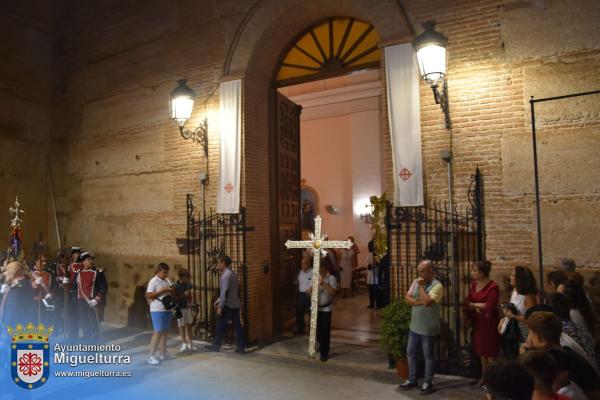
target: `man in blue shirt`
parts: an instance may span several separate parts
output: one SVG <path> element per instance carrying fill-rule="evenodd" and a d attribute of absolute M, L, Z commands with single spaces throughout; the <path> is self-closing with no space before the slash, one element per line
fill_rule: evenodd
<path fill-rule="evenodd" d="M 234 326 L 237 345 L 236 352 L 243 354 L 245 353 L 245 335 L 241 324 L 240 315 L 240 301 L 238 293 L 238 281 L 236 273 L 231 268 L 231 261 L 230 257 L 223 255 L 218 258 L 218 267 L 221 274 L 220 281 L 220 298 L 215 302 L 216 312 L 219 318 L 213 344 L 207 347 L 207 351 L 219 351 L 222 337 L 225 332 L 228 322 L 231 320 Z"/>

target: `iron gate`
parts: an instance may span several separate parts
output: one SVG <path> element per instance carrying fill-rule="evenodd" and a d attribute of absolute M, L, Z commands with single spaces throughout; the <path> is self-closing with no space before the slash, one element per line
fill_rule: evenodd
<path fill-rule="evenodd" d="M 444 295 L 442 305 L 442 329 L 437 346 L 437 368 L 440 372 L 459 374 L 474 372 L 478 368 L 477 363 L 470 351 L 470 336 L 462 323 L 461 301 L 467 296 L 470 279 L 470 269 L 476 261 L 484 259 L 485 253 L 484 240 L 482 184 L 479 168 L 471 178 L 468 195 L 470 205 L 464 208 L 450 210 L 446 203 L 433 202 L 428 205 L 419 207 L 394 207 L 388 203 L 386 221 L 391 268 L 391 288 L 393 296 L 401 300 L 417 275 L 416 265 L 423 259 L 433 260 L 435 277 L 444 285 Z"/>
<path fill-rule="evenodd" d="M 216 325 L 216 313 L 213 305 L 219 294 L 219 273 L 217 265 L 218 256 L 226 255 L 232 259 L 232 269 L 236 272 L 239 283 L 242 319 L 246 335 L 249 331 L 247 282 L 248 278 L 246 259 L 246 232 L 254 229 L 246 227 L 245 209 L 241 208 L 239 214 L 222 214 L 209 212 L 203 220 L 199 215 L 193 203 L 192 196 L 187 194 L 187 245 L 188 267 L 194 289 L 192 293 L 193 308 L 194 314 L 193 331 L 196 338 L 208 341 L 212 340 Z M 232 336 L 228 335 L 226 340 L 231 342 Z"/>

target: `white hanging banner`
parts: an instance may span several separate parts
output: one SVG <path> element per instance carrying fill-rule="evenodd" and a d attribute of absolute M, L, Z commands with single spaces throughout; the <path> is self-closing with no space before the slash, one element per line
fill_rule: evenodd
<path fill-rule="evenodd" d="M 220 162 L 219 185 L 217 195 L 217 213 L 239 213 L 240 201 L 240 189 L 241 151 L 241 79 L 237 80 L 231 81 L 221 83 L 219 88 L 220 98 Z"/>
<path fill-rule="evenodd" d="M 385 55 L 388 110 L 393 158 L 394 178 L 394 206 L 423 206 L 423 190 L 420 119 L 419 77 L 412 44 L 408 43 L 385 48 Z"/>

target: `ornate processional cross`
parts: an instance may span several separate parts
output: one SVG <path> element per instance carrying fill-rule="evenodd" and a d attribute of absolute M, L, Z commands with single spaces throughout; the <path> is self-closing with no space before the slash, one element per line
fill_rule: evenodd
<path fill-rule="evenodd" d="M 22 221 L 20 217 L 20 214 L 24 214 L 25 212 L 20 208 L 20 204 L 18 200 L 17 196 L 14 205 L 14 207 L 10 207 L 9 209 L 9 213 L 13 215 L 11 222 L 11 226 L 14 228 L 19 228 Z"/>
<path fill-rule="evenodd" d="M 327 241 L 327 235 L 321 234 L 321 218 L 318 214 L 314 219 L 315 223 L 315 232 L 310 234 L 310 240 L 300 241 L 286 241 L 285 245 L 287 249 L 296 248 L 311 249 L 313 257 L 313 272 L 312 283 L 311 306 L 310 332 L 308 353 L 311 358 L 314 358 L 316 353 L 316 334 L 318 305 L 319 295 L 318 297 L 320 276 L 319 271 L 321 255 L 326 256 L 325 248 L 343 248 L 348 249 L 352 247 L 352 242 L 348 240 L 346 241 Z"/>

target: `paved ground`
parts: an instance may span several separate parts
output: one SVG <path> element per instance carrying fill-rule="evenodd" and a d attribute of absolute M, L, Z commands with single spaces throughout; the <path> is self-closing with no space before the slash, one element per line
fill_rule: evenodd
<path fill-rule="evenodd" d="M 34 392 L 32 398 L 54 399 L 77 393 L 77 398 L 94 399 L 123 398 L 166 399 L 249 399 L 345 399 L 398 399 L 423 398 L 417 391 L 398 394 L 394 390 L 398 383 L 395 373 L 380 362 L 384 356 L 373 354 L 372 350 L 353 345 L 336 345 L 334 357 L 325 363 L 317 360 L 310 360 L 302 354 L 306 345 L 306 338 L 296 337 L 285 339 L 260 349 L 255 349 L 245 355 L 240 355 L 225 347 L 220 353 L 197 352 L 178 356 L 158 366 L 152 366 L 145 363 L 150 333 L 120 329 L 105 332 L 105 336 L 116 338 L 110 343 L 118 343 L 133 357 L 132 378 L 92 378 L 88 380 L 68 378 L 52 378 L 47 385 L 49 390 Z M 469 387 L 468 382 L 463 379 L 451 377 L 440 377 L 435 380 L 440 391 L 428 397 L 432 399 L 472 399 L 481 398 L 481 393 Z M 170 349 L 174 352 L 179 342 L 173 339 L 170 343 Z"/>
<path fill-rule="evenodd" d="M 124 353 L 131 355 L 133 365 L 114 367 L 96 365 L 80 367 L 86 369 L 132 370 L 133 374 L 131 378 L 65 378 L 51 377 L 43 387 L 30 392 L 32 399 L 76 398 L 87 399 L 125 398 L 162 399 L 249 399 L 362 399 L 396 399 L 425 398 L 416 391 L 399 394 L 393 391 L 399 383 L 394 370 L 387 369 L 387 359 L 378 346 L 379 311 L 365 309 L 364 298 L 361 296 L 340 301 L 337 312 L 334 316 L 331 357 L 327 363 L 306 358 L 307 337 L 289 336 L 260 348 L 251 348 L 248 354 L 240 355 L 225 347 L 220 353 L 206 353 L 202 351 L 177 356 L 159 366 L 145 364 L 150 333 L 128 328 L 104 326 L 104 341 L 121 345 Z M 436 377 L 437 392 L 427 397 L 433 399 L 482 399 L 482 393 L 469 386 L 468 380 L 454 377 Z M 169 350 L 175 355 L 179 342 L 174 336 L 169 342 Z M 4 398 L 0 390 L 0 399 Z"/>

